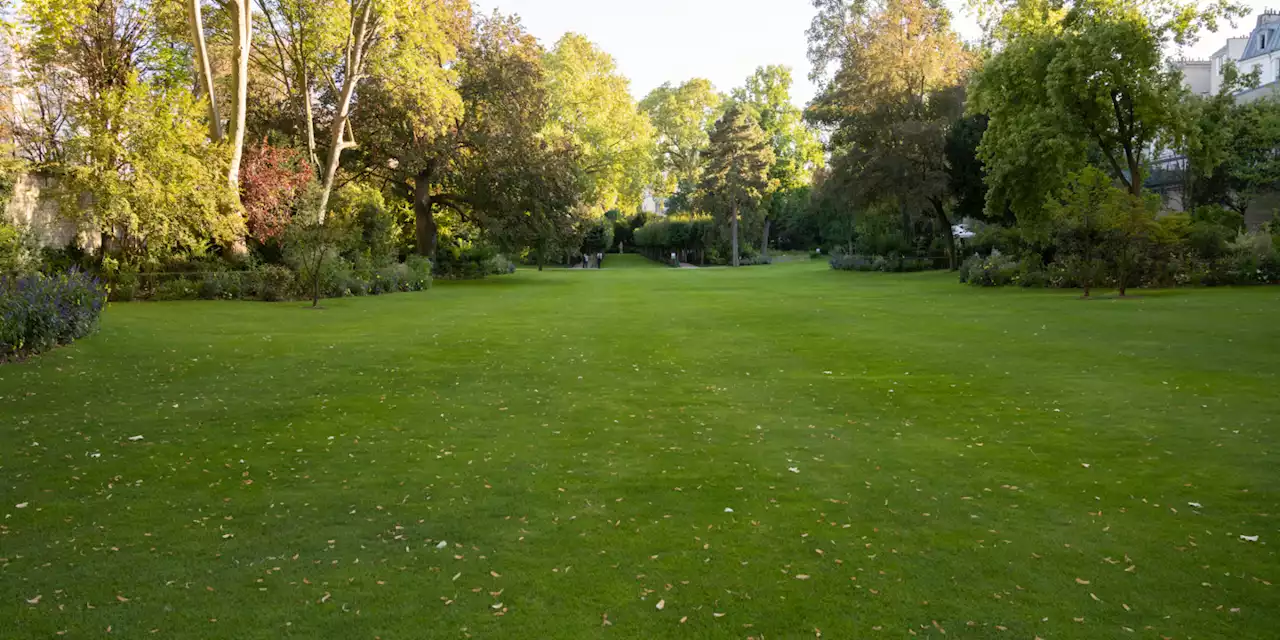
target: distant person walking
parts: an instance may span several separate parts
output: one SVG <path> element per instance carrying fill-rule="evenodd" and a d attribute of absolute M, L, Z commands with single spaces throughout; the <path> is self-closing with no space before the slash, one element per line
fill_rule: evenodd
<path fill-rule="evenodd" d="M 582 268 L 585 269 L 589 268 L 589 255 L 584 252 L 582 255 Z"/>
<path fill-rule="evenodd" d="M 596 257 L 597 263 L 597 269 L 601 268 L 603 262 L 604 256 L 604 252 L 598 252 Z"/>

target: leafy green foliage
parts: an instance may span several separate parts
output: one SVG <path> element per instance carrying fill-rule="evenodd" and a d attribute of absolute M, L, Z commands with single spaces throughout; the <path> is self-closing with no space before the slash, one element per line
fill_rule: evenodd
<path fill-rule="evenodd" d="M 0 220 L 0 275 L 18 276 L 36 271 L 40 263 L 39 251 L 34 241 L 27 230 Z"/>
<path fill-rule="evenodd" d="M 244 221 L 225 182 L 223 150 L 207 141 L 198 108 L 188 91 L 150 86 L 131 77 L 125 87 L 101 95 L 101 107 L 113 112 L 111 128 L 100 126 L 86 114 L 85 126 L 67 144 L 83 162 L 66 167 L 63 211 L 90 229 L 100 230 L 128 261 L 156 260 L 175 251 L 202 253 L 212 242 L 228 246 L 244 236 Z M 91 198 L 92 206 L 85 206 L 84 196 Z"/>
<path fill-rule="evenodd" d="M 916 235 L 915 218 L 933 219 L 932 234 L 945 239 L 946 252 L 954 256 L 950 217 L 947 210 L 956 173 L 947 164 L 948 129 L 961 117 L 963 92 L 959 87 L 974 60 L 952 29 L 947 9 L 923 0 L 888 0 L 858 7 L 866 15 L 847 26 L 847 42 L 841 54 L 839 71 L 810 106 L 806 116 L 813 122 L 834 128 L 831 140 L 833 154 L 832 177 L 822 183 L 843 212 L 847 214 L 890 203 L 898 209 L 903 237 Z"/>
<path fill-rule="evenodd" d="M 672 195 L 681 184 L 696 185 L 700 179 L 702 164 L 701 156 L 709 141 L 709 133 L 722 112 L 724 99 L 707 79 L 695 78 L 676 86 L 667 83 L 651 91 L 640 103 L 640 108 L 646 112 L 656 130 L 657 164 L 664 176 L 653 188 L 659 195 Z"/>
<path fill-rule="evenodd" d="M 777 184 L 768 177 L 775 158 L 768 140 L 759 125 L 742 109 L 734 105 L 722 116 L 711 135 L 706 154 L 706 164 L 700 186 L 700 204 L 702 210 L 710 212 L 723 224 L 727 222 L 730 229 L 732 244 L 731 264 L 739 265 L 739 230 L 741 214 L 756 211 L 765 195 Z"/>
<path fill-rule="evenodd" d="M 823 148 L 815 133 L 803 120 L 801 111 L 791 103 L 790 89 L 792 84 L 791 71 L 788 67 L 772 65 L 758 68 L 746 81 L 744 86 L 733 90 L 729 102 L 730 107 L 737 107 L 757 122 L 769 140 L 774 153 L 774 162 L 770 169 L 770 178 L 775 181 L 779 189 L 795 189 L 811 183 L 813 172 L 823 166 Z"/>
<path fill-rule="evenodd" d="M 654 129 L 645 113 L 639 111 L 629 92 L 629 81 L 617 71 L 613 58 L 580 34 L 570 33 L 562 37 L 546 55 L 546 77 L 549 106 L 547 134 L 553 137 L 566 137 L 581 153 L 584 202 L 599 211 L 617 208 L 632 210 L 639 205 L 644 190 L 652 181 L 654 170 Z"/>
<path fill-rule="evenodd" d="M 994 2 L 989 5 L 997 39 L 1005 43 L 976 76 L 972 96 L 972 107 L 991 118 L 978 152 L 987 169 L 987 213 L 997 219 L 1008 209 L 1020 219 L 1033 222 L 1042 217 L 1045 195 L 1057 192 L 1065 176 L 1084 167 L 1091 153 L 1096 154 L 1114 179 L 1136 196 L 1140 193 L 1152 151 L 1170 147 L 1185 138 L 1190 122 L 1181 101 L 1185 95 L 1179 72 L 1165 64 L 1161 48 L 1171 41 L 1184 42 L 1200 27 L 1234 11 L 1228 4 L 1217 3 L 1200 12 L 1195 5 L 1172 2 L 1128 3 L 1111 0 L 1090 0 L 1065 7 L 1044 2 L 1018 3 L 1007 9 Z"/>
<path fill-rule="evenodd" d="M 614 244 L 614 225 L 606 219 L 601 218 L 590 225 L 585 235 L 582 246 L 582 250 L 589 253 L 607 252 Z"/>

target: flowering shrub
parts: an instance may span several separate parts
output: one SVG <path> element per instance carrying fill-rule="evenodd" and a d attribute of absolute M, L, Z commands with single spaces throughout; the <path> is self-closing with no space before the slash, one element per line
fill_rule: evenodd
<path fill-rule="evenodd" d="M 0 276 L 0 360 L 23 357 L 44 351 L 87 335 L 95 330 L 106 299 L 106 289 L 98 279 L 77 270 L 72 270 L 56 275 L 36 274 L 18 277 Z"/>

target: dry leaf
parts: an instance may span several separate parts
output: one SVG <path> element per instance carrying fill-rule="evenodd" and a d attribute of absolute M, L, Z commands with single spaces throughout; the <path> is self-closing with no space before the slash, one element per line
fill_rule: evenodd
<path fill-rule="evenodd" d="M 665 601 L 664 599 L 660 599 L 656 605 L 655 608 L 660 611 L 664 609 L 665 607 Z"/>

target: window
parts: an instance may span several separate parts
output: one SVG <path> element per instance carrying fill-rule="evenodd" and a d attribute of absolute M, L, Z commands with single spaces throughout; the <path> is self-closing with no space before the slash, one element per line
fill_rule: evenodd
<path fill-rule="evenodd" d="M 1263 32 L 1259 34 L 1259 52 L 1266 50 L 1266 41 L 1267 33 Z"/>

